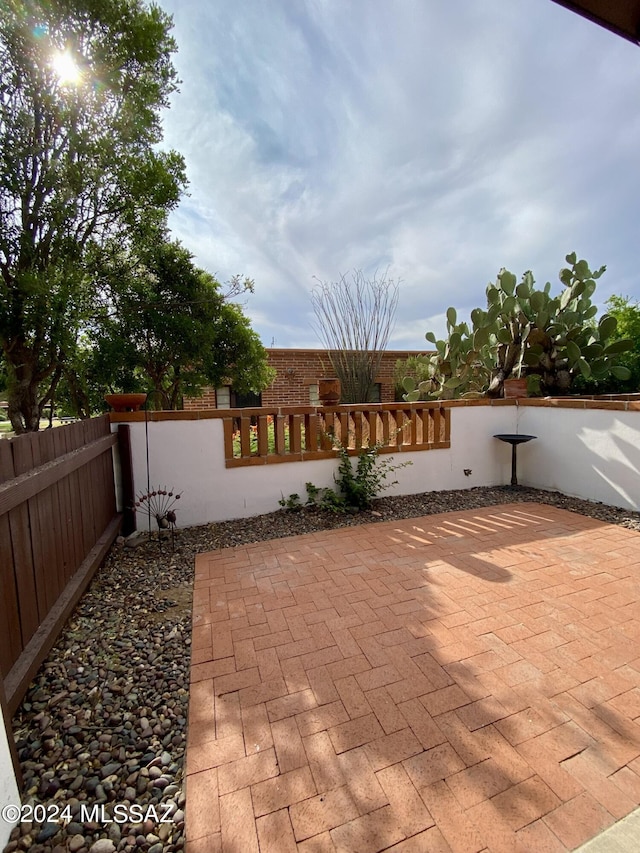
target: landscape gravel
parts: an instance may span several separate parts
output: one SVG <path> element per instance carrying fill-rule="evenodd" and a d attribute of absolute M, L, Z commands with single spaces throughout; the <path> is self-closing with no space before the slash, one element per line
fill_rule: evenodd
<path fill-rule="evenodd" d="M 521 501 L 548 504 L 640 531 L 640 514 L 551 492 L 524 488 L 496 487 L 379 498 L 370 510 L 353 515 L 336 514 L 314 507 L 178 530 L 173 550 L 170 538 L 144 537 L 114 545 L 30 687 L 14 718 L 14 730 L 23 776 L 23 811 L 33 810 L 35 819 L 22 822 L 14 831 L 4 853 L 23 851 L 65 853 L 112 853 L 116 851 L 179 851 L 185 848 L 184 821 L 185 794 L 183 772 L 187 722 L 193 569 L 196 553 L 319 530 Z M 36 805 L 44 806 L 50 818 L 55 807 L 65 816 L 62 821 L 41 820 Z"/>

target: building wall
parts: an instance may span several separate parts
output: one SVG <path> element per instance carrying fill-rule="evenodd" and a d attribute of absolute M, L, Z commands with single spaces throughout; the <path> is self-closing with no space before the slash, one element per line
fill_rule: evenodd
<path fill-rule="evenodd" d="M 293 493 L 306 497 L 306 483 L 310 481 L 320 488 L 334 487 L 338 459 L 298 461 L 251 465 L 246 467 L 226 467 L 222 417 L 198 419 L 170 419 L 176 413 L 164 413 L 161 421 L 150 420 L 146 430 L 144 421 L 132 419 L 136 412 L 117 417 L 130 423 L 134 484 L 147 483 L 147 439 L 151 485 L 167 483 L 183 494 L 176 509 L 180 527 L 253 516 L 280 509 L 278 500 Z M 459 407 L 451 412 L 451 448 L 420 451 L 404 451 L 384 455 L 396 463 L 411 463 L 393 472 L 390 482 L 397 481 L 384 494 L 415 494 L 433 490 L 460 489 L 475 486 L 491 486 L 510 481 L 510 450 L 492 437 L 498 431 L 513 432 L 516 420 L 516 408 L 487 406 Z M 147 516 L 138 515 L 138 529 L 147 530 Z"/>
<path fill-rule="evenodd" d="M 262 392 L 262 405 L 267 406 L 308 405 L 317 403 L 317 383 L 319 378 L 329 378 L 335 375 L 325 349 L 267 349 L 269 363 L 277 372 L 276 378 L 270 387 Z M 419 354 L 419 351 L 402 351 L 388 350 L 384 352 L 376 381 L 381 385 L 381 402 L 393 402 L 395 398 L 395 389 L 394 374 L 397 360 Z M 185 398 L 183 407 L 190 410 L 223 407 L 226 402 L 217 399 L 215 389 L 207 388 L 201 398 Z"/>

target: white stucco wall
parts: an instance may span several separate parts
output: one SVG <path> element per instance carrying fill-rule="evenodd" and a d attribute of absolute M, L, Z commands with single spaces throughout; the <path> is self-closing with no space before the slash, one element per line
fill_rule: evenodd
<path fill-rule="evenodd" d="M 282 463 L 232 468 L 225 468 L 222 420 L 217 419 L 200 420 L 169 420 L 148 423 L 149 479 L 151 490 L 161 485 L 184 493 L 176 507 L 179 526 L 199 525 L 214 521 L 253 516 L 279 509 L 278 500 L 295 492 L 306 500 L 305 482 L 310 481 L 319 487 L 331 487 L 338 463 L 333 460 Z M 515 429 L 515 410 L 511 407 L 485 407 L 455 408 L 451 414 L 451 449 L 389 454 L 397 462 L 411 461 L 411 465 L 395 471 L 388 479 L 399 481 L 384 494 L 405 494 L 506 483 L 510 476 L 510 450 L 492 437 L 495 432 L 509 432 Z M 136 493 L 147 492 L 145 423 L 131 423 L 131 440 Z M 144 530 L 146 516 L 138 515 L 138 528 Z M 472 470 L 470 475 L 464 475 L 464 468 Z"/>
<path fill-rule="evenodd" d="M 519 466 L 523 482 L 530 486 L 559 491 L 566 494 L 629 509 L 640 509 L 640 412 L 634 411 L 540 407 L 521 406 L 517 410 L 518 432 L 538 435 L 537 440 L 526 446 L 531 452 L 520 455 Z"/>
<path fill-rule="evenodd" d="M 20 798 L 17 783 L 15 777 L 8 739 L 1 712 L 0 715 L 0 850 L 8 843 L 11 831 L 16 823 L 8 823 L 4 818 L 4 810 L 7 805 L 20 805 Z"/>
<path fill-rule="evenodd" d="M 412 494 L 432 491 L 509 484 L 511 473 L 511 447 L 493 438 L 496 433 L 520 432 L 536 435 L 537 439 L 518 448 L 518 479 L 520 484 L 548 489 L 625 508 L 637 508 L 640 504 L 640 412 L 521 406 L 470 406 L 451 409 L 451 445 L 450 449 L 390 454 L 396 462 L 411 461 L 411 465 L 394 472 L 390 478 L 399 482 L 383 494 Z M 176 507 L 179 526 L 198 525 L 220 520 L 247 517 L 277 510 L 279 497 L 297 493 L 306 500 L 305 482 L 310 481 L 319 487 L 332 486 L 338 462 L 327 460 L 259 465 L 226 469 L 224 459 L 223 426 L 220 419 L 170 420 L 148 423 L 150 487 L 173 487 L 184 494 Z M 145 423 L 130 423 L 136 493 L 147 490 Z M 138 528 L 145 528 L 145 517 L 139 515 Z"/>

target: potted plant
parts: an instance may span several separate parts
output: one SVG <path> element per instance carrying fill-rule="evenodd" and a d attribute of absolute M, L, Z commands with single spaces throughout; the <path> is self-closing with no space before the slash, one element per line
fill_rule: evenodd
<path fill-rule="evenodd" d="M 336 378 L 322 378 L 318 380 L 318 396 L 323 406 L 334 406 L 339 403 L 341 392 L 340 380 Z"/>
<path fill-rule="evenodd" d="M 504 380 L 503 387 L 503 397 L 511 399 L 528 396 L 528 381 L 526 376 L 522 376 L 519 368 L 516 375 L 515 371 L 509 378 Z"/>
<path fill-rule="evenodd" d="M 107 403 L 115 412 L 138 411 L 144 404 L 147 398 L 147 393 L 118 393 L 116 394 L 107 394 L 104 398 Z"/>

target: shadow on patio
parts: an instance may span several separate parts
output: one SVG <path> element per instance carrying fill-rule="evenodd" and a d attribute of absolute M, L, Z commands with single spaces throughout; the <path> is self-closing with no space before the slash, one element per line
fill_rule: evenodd
<path fill-rule="evenodd" d="M 640 619 L 640 534 L 547 506 L 516 504 L 314 533 L 200 555 L 197 559 L 187 761 L 187 850 L 232 853 L 304 851 L 461 851 L 562 851 L 572 849 L 640 804 Z"/>

